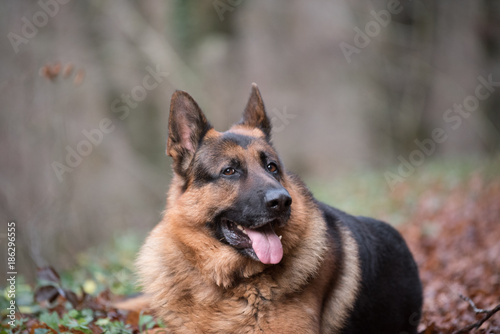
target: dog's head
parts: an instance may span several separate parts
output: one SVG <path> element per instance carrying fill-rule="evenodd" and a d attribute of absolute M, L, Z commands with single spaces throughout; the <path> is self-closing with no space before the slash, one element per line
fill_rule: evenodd
<path fill-rule="evenodd" d="M 281 162 L 270 141 L 271 123 L 265 111 L 263 101 L 257 86 L 253 84 L 251 94 L 243 114 L 242 120 L 223 133 L 214 130 L 193 98 L 184 91 L 176 91 L 172 96 L 169 121 L 169 134 L 166 153 L 173 158 L 174 179 L 169 197 L 169 208 L 181 212 L 186 224 L 208 233 L 219 242 L 236 250 L 243 255 L 266 264 L 278 264 L 284 255 L 281 240 L 281 232 L 290 218 L 291 213 L 292 197 L 287 189 L 287 176 Z"/>

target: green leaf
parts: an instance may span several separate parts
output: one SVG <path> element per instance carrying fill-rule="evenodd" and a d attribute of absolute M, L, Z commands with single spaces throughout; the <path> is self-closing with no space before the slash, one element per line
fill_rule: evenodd
<path fill-rule="evenodd" d="M 141 330 L 146 329 L 150 329 L 154 327 L 154 325 L 155 325 L 153 316 L 149 315 L 145 315 L 141 313 L 139 320 L 139 329 Z"/>
<path fill-rule="evenodd" d="M 94 323 L 98 326 L 102 326 L 100 327 L 107 326 L 111 323 L 111 322 L 109 318 L 102 318 L 100 319 L 99 319 Z"/>
<path fill-rule="evenodd" d="M 45 334 L 49 332 L 49 330 L 44 328 L 37 328 L 34 330 L 34 334 Z"/>
<path fill-rule="evenodd" d="M 84 309 L 81 311 L 81 315 L 86 318 L 90 318 L 93 319 L 94 315 L 93 311 L 90 309 Z"/>
<path fill-rule="evenodd" d="M 51 328 L 57 331 L 58 330 L 58 326 L 60 322 L 59 315 L 58 317 L 57 313 L 53 312 L 54 313 L 42 313 L 40 316 L 40 321 L 44 323 Z"/>
<path fill-rule="evenodd" d="M 100 323 L 101 323 L 100 327 L 103 329 L 103 333 L 110 334 L 132 334 L 133 332 L 130 326 L 117 321 L 111 322 L 107 319 L 99 319 Z M 108 320 L 107 322 L 104 320 Z"/>
<path fill-rule="evenodd" d="M 79 314 L 78 310 L 73 309 L 69 311 L 68 311 L 67 315 L 72 318 L 76 318 L 80 315 Z"/>

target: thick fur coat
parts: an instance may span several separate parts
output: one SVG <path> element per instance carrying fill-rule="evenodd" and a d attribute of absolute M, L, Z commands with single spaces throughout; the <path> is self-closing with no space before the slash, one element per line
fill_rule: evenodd
<path fill-rule="evenodd" d="M 178 91 L 172 96 L 167 152 L 173 159 L 174 176 L 169 190 L 166 209 L 163 219 L 150 234 L 141 250 L 137 263 L 144 292 L 150 297 L 150 306 L 165 323 L 169 333 L 415 333 L 421 314 L 422 294 L 416 265 L 404 241 L 398 232 L 387 224 L 368 218 L 351 216 L 317 201 L 298 177 L 286 171 L 270 141 L 271 128 L 258 87 L 254 85 L 241 122 L 224 133 L 213 129 L 196 103 L 187 93 Z"/>

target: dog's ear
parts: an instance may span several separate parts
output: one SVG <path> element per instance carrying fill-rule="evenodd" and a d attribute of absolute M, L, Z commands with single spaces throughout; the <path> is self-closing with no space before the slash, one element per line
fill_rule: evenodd
<path fill-rule="evenodd" d="M 259 90 L 256 84 L 253 82 L 250 96 L 244 111 L 243 117 L 239 124 L 251 127 L 256 127 L 263 131 L 266 136 L 266 140 L 270 140 L 271 134 L 271 123 L 269 119 L 266 114 L 264 104 Z"/>
<path fill-rule="evenodd" d="M 183 91 L 175 91 L 171 99 L 169 122 L 169 134 L 167 144 L 167 154 L 173 158 L 174 162 L 174 171 L 183 177 L 199 145 L 204 136 L 212 127 L 199 107 L 192 97 L 187 93 Z"/>

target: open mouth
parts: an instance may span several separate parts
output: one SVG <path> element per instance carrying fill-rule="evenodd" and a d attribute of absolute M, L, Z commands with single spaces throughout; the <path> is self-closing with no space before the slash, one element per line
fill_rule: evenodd
<path fill-rule="evenodd" d="M 283 256 L 283 250 L 281 242 L 281 237 L 276 234 L 274 230 L 275 226 L 279 225 L 278 220 L 274 220 L 254 228 L 249 228 L 227 219 L 223 218 L 221 221 L 221 226 L 224 237 L 229 244 L 235 248 L 240 250 L 252 258 L 265 264 L 276 264 L 280 262 Z"/>

